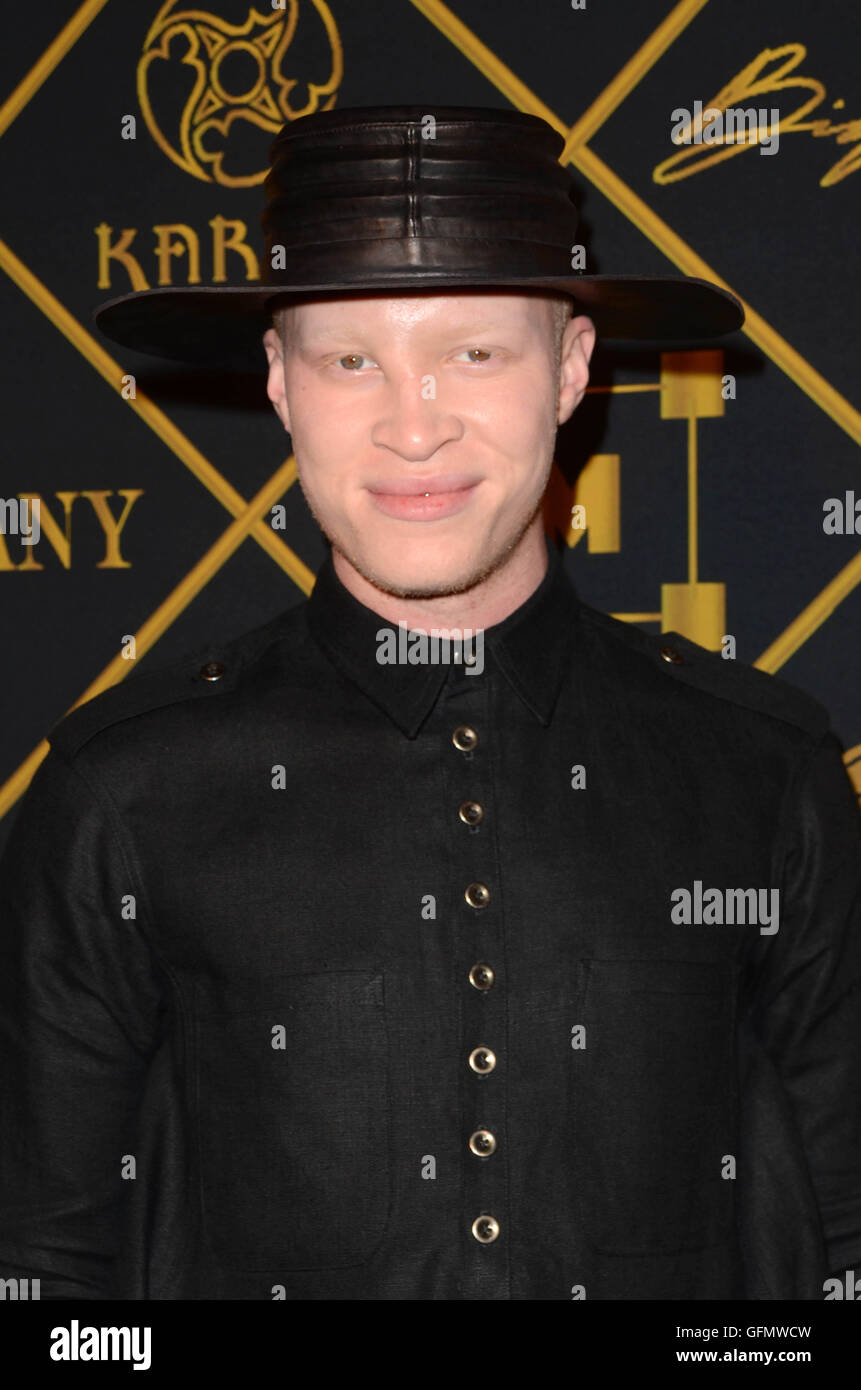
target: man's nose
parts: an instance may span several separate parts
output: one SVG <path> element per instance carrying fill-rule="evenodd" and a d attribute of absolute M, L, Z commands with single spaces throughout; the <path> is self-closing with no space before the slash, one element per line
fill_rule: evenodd
<path fill-rule="evenodd" d="M 439 397 L 437 380 L 431 375 L 420 376 L 409 374 L 388 383 L 381 409 L 372 432 L 372 443 L 394 452 L 407 461 L 423 461 L 432 455 L 444 444 L 463 435 L 463 424 Z"/>

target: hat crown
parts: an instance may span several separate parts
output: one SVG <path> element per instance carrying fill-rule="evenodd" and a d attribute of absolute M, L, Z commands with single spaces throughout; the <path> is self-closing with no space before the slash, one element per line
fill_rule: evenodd
<path fill-rule="evenodd" d="M 567 143 L 561 133 L 538 116 L 502 108 L 448 106 L 389 105 L 325 110 L 297 118 L 283 127 L 271 146 L 271 169 L 264 186 L 267 202 L 261 220 L 266 245 L 258 284 L 172 287 L 139 291 L 105 302 L 96 313 L 100 329 L 120 343 L 181 361 L 259 368 L 262 338 L 277 304 L 289 300 L 341 298 L 350 294 L 495 291 L 569 295 L 576 313 L 590 316 L 602 337 L 686 343 L 731 332 L 743 323 L 743 306 L 725 289 L 694 277 L 599 274 L 576 257 L 578 218 L 569 170 L 559 162 Z"/>
<path fill-rule="evenodd" d="M 297 285 L 297 269 L 310 286 L 337 266 L 339 282 L 348 288 L 351 275 L 365 286 L 377 270 L 388 286 L 400 267 L 414 282 L 417 268 L 428 281 L 462 272 L 465 283 L 492 283 L 494 264 L 508 276 L 569 275 L 578 219 L 570 176 L 558 162 L 565 142 L 546 122 L 529 114 L 494 108 L 383 106 L 324 111 L 296 119 L 284 127 L 271 146 L 271 169 L 263 187 L 268 201 L 260 220 L 266 240 L 265 283 Z"/>

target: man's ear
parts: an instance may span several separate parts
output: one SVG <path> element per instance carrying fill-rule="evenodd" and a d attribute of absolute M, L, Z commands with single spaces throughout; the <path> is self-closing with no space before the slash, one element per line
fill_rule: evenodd
<path fill-rule="evenodd" d="M 557 420 L 560 425 L 568 420 L 584 395 L 589 379 L 589 366 L 596 339 L 596 330 L 593 322 L 588 316 L 580 315 L 571 319 L 566 326 L 562 342 L 559 376 L 559 394 L 557 408 Z"/>
<path fill-rule="evenodd" d="M 283 346 L 279 335 L 274 327 L 270 327 L 263 336 L 263 344 L 269 365 L 267 384 L 267 394 L 285 430 L 290 433 L 290 420 L 285 388 Z"/>

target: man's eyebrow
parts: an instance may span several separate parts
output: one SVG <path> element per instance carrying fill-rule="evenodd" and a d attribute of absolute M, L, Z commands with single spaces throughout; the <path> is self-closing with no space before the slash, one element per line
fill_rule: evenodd
<path fill-rule="evenodd" d="M 465 319 L 450 325 L 428 328 L 429 335 L 444 336 L 460 336 L 472 333 L 482 333 L 500 328 L 517 327 L 496 319 Z M 365 327 L 359 322 L 346 325 L 321 325 L 311 330 L 305 330 L 300 335 L 303 345 L 312 346 L 327 338 L 348 337 L 355 333 L 362 333 Z"/>

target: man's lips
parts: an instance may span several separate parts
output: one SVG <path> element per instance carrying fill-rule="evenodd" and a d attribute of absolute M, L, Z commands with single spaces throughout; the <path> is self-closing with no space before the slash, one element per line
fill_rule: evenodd
<path fill-rule="evenodd" d="M 403 520 L 420 521 L 431 521 L 452 515 L 466 506 L 481 478 L 473 474 L 449 474 L 424 478 L 402 477 L 378 480 L 368 487 L 375 508 L 390 516 Z"/>
<path fill-rule="evenodd" d="M 429 476 L 425 478 L 414 476 L 407 477 L 401 476 L 383 479 L 368 485 L 368 490 L 376 494 L 387 496 L 422 496 L 426 494 L 449 493 L 460 491 L 472 486 L 480 480 L 479 475 L 464 473 Z"/>

